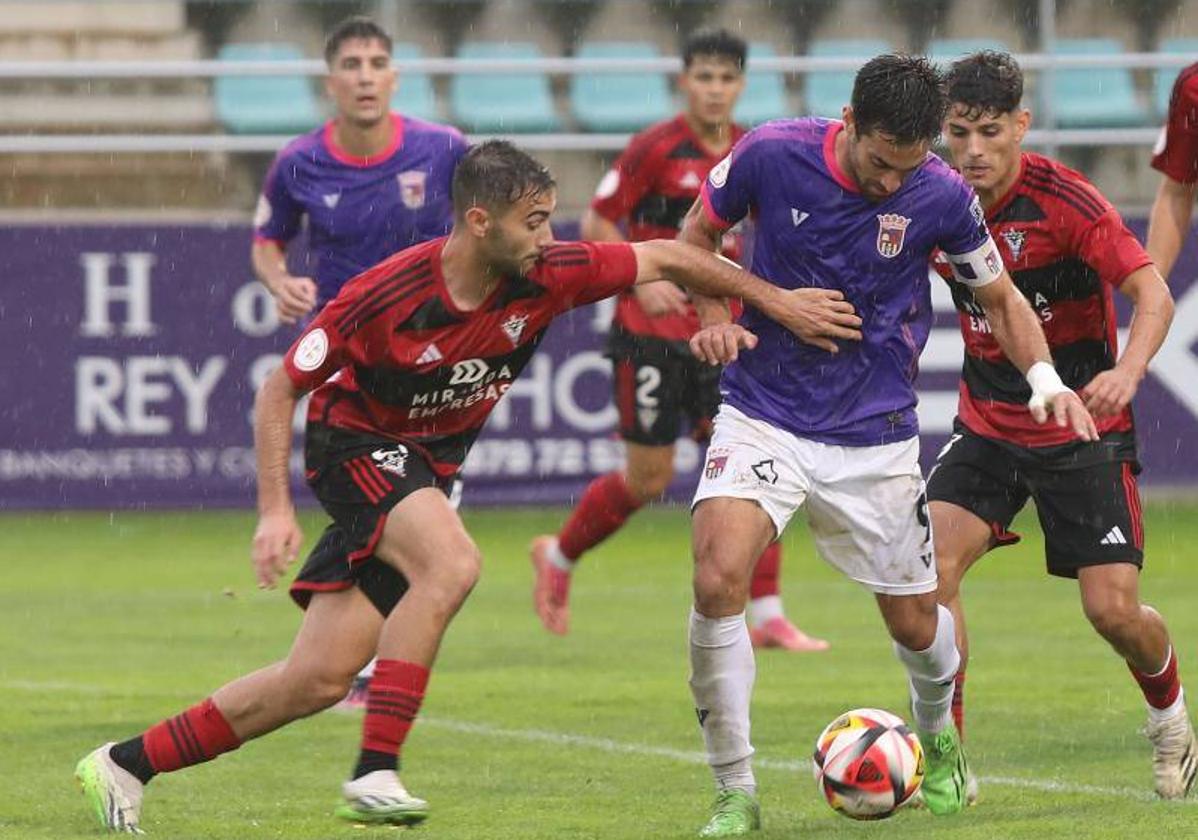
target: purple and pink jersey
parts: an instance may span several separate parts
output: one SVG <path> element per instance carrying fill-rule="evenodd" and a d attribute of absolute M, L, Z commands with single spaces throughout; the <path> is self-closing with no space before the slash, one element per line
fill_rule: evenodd
<path fill-rule="evenodd" d="M 841 341 L 836 355 L 806 344 L 753 308 L 747 306 L 739 322 L 759 336 L 759 345 L 725 369 L 721 385 L 724 401 L 744 413 L 803 438 L 843 446 L 874 446 L 908 439 L 918 433 L 913 383 L 932 322 L 928 268 L 932 253 L 941 248 L 961 281 L 978 286 L 999 276 L 1003 263 L 986 229 L 984 215 L 970 187 L 947 164 L 931 154 L 891 197 L 879 202 L 868 200 L 835 161 L 834 144 L 842 123 L 814 118 L 774 121 L 751 131 L 709 175 L 700 194 L 710 220 L 727 229 L 747 215 L 754 217 L 751 271 L 785 289 L 816 287 L 841 290 L 862 319 L 862 342 Z"/>
<path fill-rule="evenodd" d="M 392 113 L 395 131 L 391 146 L 375 158 L 354 157 L 335 143 L 333 122 L 295 139 L 279 152 L 268 173 L 254 219 L 255 240 L 273 240 L 284 246 L 298 234 L 304 215 L 308 218 L 309 245 L 316 258 L 315 280 L 318 286 L 318 307 L 333 299 L 345 282 L 398 251 L 447 234 L 452 226 L 451 182 L 454 169 L 468 147 L 463 135 L 453 128 Z"/>

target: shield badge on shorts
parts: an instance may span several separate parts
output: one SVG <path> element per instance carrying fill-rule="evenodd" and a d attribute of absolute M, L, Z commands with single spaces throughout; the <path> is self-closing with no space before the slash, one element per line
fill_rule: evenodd
<path fill-rule="evenodd" d="M 426 198 L 426 187 L 427 173 L 420 170 L 410 170 L 399 173 L 397 177 L 402 203 L 406 208 L 415 210 L 424 206 Z"/>
<path fill-rule="evenodd" d="M 897 214 L 879 214 L 877 217 L 879 224 L 876 247 L 881 256 L 888 259 L 898 256 L 904 246 L 905 232 L 912 219 Z"/>

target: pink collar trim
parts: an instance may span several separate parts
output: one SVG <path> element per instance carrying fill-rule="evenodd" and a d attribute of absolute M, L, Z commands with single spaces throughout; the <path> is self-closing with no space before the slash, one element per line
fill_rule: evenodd
<path fill-rule="evenodd" d="M 824 161 L 831 175 L 842 188 L 853 193 L 859 193 L 860 189 L 842 169 L 836 160 L 835 149 L 835 142 L 837 136 L 843 128 L 843 122 L 833 121 L 829 126 L 825 138 L 823 148 Z"/>
<path fill-rule="evenodd" d="M 365 157 L 353 155 L 337 144 L 335 138 L 335 120 L 331 120 L 324 126 L 323 139 L 324 145 L 332 157 L 342 163 L 355 167 L 364 168 L 378 165 L 392 156 L 402 146 L 403 136 L 403 120 L 400 114 L 392 112 L 390 116 L 394 130 L 392 140 L 388 147 L 378 155 Z"/>

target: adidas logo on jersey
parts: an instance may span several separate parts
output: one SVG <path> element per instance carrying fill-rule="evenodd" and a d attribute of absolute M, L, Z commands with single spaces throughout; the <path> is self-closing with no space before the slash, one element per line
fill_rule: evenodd
<path fill-rule="evenodd" d="M 435 344 L 430 343 L 425 349 L 419 358 L 417 359 L 416 364 L 420 365 L 425 364 L 431 364 L 442 360 L 443 356 Z"/>
<path fill-rule="evenodd" d="M 701 178 L 693 171 L 688 171 L 679 181 L 679 187 L 683 189 L 696 189 L 700 187 L 702 182 Z"/>
<path fill-rule="evenodd" d="M 1122 531 L 1118 526 L 1113 526 L 1100 541 L 1100 545 L 1126 545 L 1127 541 Z"/>

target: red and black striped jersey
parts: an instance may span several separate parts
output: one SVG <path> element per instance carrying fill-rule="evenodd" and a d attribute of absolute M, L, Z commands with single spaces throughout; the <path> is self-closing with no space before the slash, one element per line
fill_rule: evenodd
<path fill-rule="evenodd" d="M 439 476 L 455 475 L 493 408 L 528 362 L 553 318 L 562 312 L 623 291 L 636 282 L 636 256 L 627 243 L 556 243 L 548 248 L 528 276 L 507 276 L 478 308 L 463 312 L 452 301 L 440 270 L 444 237 L 403 250 L 351 280 L 334 300 L 327 305 L 285 355 L 284 366 L 297 390 L 314 390 L 308 412 L 309 423 L 392 439 L 422 450 Z"/>
<path fill-rule="evenodd" d="M 627 220 L 629 240 L 634 241 L 676 237 L 684 217 L 698 196 L 704 179 L 721 158 L 705 147 L 682 114 L 652 126 L 635 136 L 598 185 L 591 207 L 598 215 L 616 224 Z M 693 309 L 686 314 L 650 318 L 630 293 L 621 296 L 615 318 L 616 324 L 634 334 L 686 341 L 699 329 L 699 321 Z M 733 259 L 739 258 L 739 237 L 729 234 L 725 239 L 724 254 Z M 744 133 L 744 129 L 733 124 L 730 137 L 735 143 Z"/>
<path fill-rule="evenodd" d="M 1186 184 L 1198 183 L 1198 62 L 1183 69 L 1173 85 L 1166 123 L 1154 151 L 1152 166 L 1173 180 Z"/>
<path fill-rule="evenodd" d="M 1015 284 L 1038 314 L 1057 369 L 1066 385 L 1078 391 L 1100 372 L 1113 367 L 1118 355 L 1116 323 L 1112 292 L 1131 273 L 1152 261 L 1109 202 L 1080 173 L 1039 154 L 1023 153 L 1018 181 L 986 214 L 989 229 Z M 1021 372 L 1004 356 L 981 309 L 967 285 L 949 281 L 966 346 L 960 390 L 959 419 L 974 433 L 1028 447 L 1046 447 L 1066 444 L 1076 440 L 1071 430 L 1052 423 L 1036 424 L 1026 406 L 1032 394 Z M 1130 407 L 1118 415 L 1097 421 L 1100 433 L 1133 431 Z"/>

